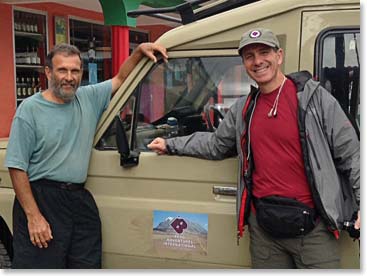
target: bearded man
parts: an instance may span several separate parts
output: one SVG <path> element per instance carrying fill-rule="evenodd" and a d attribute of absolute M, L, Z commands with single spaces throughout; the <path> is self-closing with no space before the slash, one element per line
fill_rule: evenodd
<path fill-rule="evenodd" d="M 17 110 L 12 125 L 5 163 L 8 168 L 16 196 L 13 207 L 13 247 L 14 251 L 13 268 L 101 268 L 101 223 L 97 206 L 91 194 L 83 185 L 86 180 L 93 139 L 97 124 L 103 112 L 108 106 L 110 99 L 143 56 L 147 56 L 156 63 L 155 51 L 167 59 L 166 49 L 154 43 L 144 43 L 139 45 L 132 54 L 120 68 L 118 74 L 111 79 L 98 84 L 79 87 L 83 71 L 81 53 L 76 47 L 68 44 L 59 44 L 47 55 L 45 71 L 49 84 L 48 89 L 24 100 Z"/>

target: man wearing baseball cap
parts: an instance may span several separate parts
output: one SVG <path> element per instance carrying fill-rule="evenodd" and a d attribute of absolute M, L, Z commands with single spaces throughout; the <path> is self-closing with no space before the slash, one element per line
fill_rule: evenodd
<path fill-rule="evenodd" d="M 242 237 L 245 225 L 249 224 L 250 240 L 250 250 L 253 268 L 340 268 L 340 259 L 337 239 L 343 226 L 343 221 L 348 221 L 355 215 L 355 228 L 360 229 L 359 201 L 360 197 L 359 142 L 356 132 L 335 98 L 317 82 L 313 80 L 311 74 L 305 71 L 298 72 L 285 76 L 281 69 L 284 57 L 284 53 L 276 36 L 270 29 L 257 28 L 246 31 L 241 37 L 238 50 L 248 75 L 257 83 L 258 88 L 253 87 L 249 95 L 233 104 L 215 132 L 198 132 L 188 136 L 168 139 L 156 138 L 147 146 L 160 154 L 171 154 L 186 155 L 210 159 L 225 159 L 233 150 L 237 150 L 239 157 L 239 169 L 237 199 L 237 217 L 238 237 Z"/>
<path fill-rule="evenodd" d="M 240 55 L 243 48 L 248 45 L 257 43 L 262 44 L 264 44 L 273 48 L 277 48 L 278 49 L 280 48 L 280 44 L 277 38 L 271 30 L 262 28 L 257 28 L 259 29 L 254 29 L 246 32 L 242 35 L 238 50 Z"/>

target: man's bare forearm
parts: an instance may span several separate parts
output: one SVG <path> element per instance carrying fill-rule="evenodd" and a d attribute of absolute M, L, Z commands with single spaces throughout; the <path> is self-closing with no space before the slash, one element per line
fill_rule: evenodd
<path fill-rule="evenodd" d="M 22 207 L 27 217 L 36 215 L 40 214 L 40 212 L 32 192 L 29 180 L 27 173 L 21 170 L 13 168 L 9 168 L 9 172 L 15 192 L 16 196 Z"/>
<path fill-rule="evenodd" d="M 51 229 L 49 224 L 45 218 L 44 218 L 39 209 L 32 192 L 31 187 L 27 173 L 21 170 L 13 168 L 9 168 L 9 172 L 17 198 L 24 211 L 26 215 L 30 240 L 34 246 L 38 246 L 40 248 L 48 248 L 48 242 L 53 238 Z"/>
<path fill-rule="evenodd" d="M 155 54 L 160 53 L 165 61 L 168 57 L 166 50 L 163 46 L 153 43 L 146 42 L 148 43 L 143 43 L 138 45 L 138 46 L 122 65 L 120 66 L 118 74 L 112 78 L 112 93 L 113 95 L 116 91 L 118 89 L 141 59 L 145 56 L 152 60 L 153 62 L 157 62 L 157 58 Z"/>

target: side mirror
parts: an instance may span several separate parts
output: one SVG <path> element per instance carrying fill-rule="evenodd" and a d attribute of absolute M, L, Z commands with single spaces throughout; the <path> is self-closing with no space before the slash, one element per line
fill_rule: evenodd
<path fill-rule="evenodd" d="M 116 126 L 116 142 L 118 150 L 120 154 L 120 165 L 124 167 L 132 167 L 138 165 L 139 161 L 139 153 L 130 150 L 129 145 L 124 127 L 122 122 L 118 114 L 115 118 Z"/>

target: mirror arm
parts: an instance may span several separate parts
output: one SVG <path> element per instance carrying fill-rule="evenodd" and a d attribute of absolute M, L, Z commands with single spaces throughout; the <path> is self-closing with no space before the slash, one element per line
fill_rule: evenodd
<path fill-rule="evenodd" d="M 116 142 L 119 154 L 120 154 L 120 166 L 127 168 L 132 167 L 138 165 L 139 161 L 139 153 L 134 151 L 130 150 L 128 141 L 124 127 L 122 122 L 118 114 L 115 118 L 116 126 Z"/>
<path fill-rule="evenodd" d="M 128 156 L 121 154 L 120 155 L 120 166 L 124 167 L 125 168 L 134 167 L 132 166 L 137 166 L 139 162 L 139 153 L 138 153 L 134 151 L 130 151 L 129 155 Z"/>

